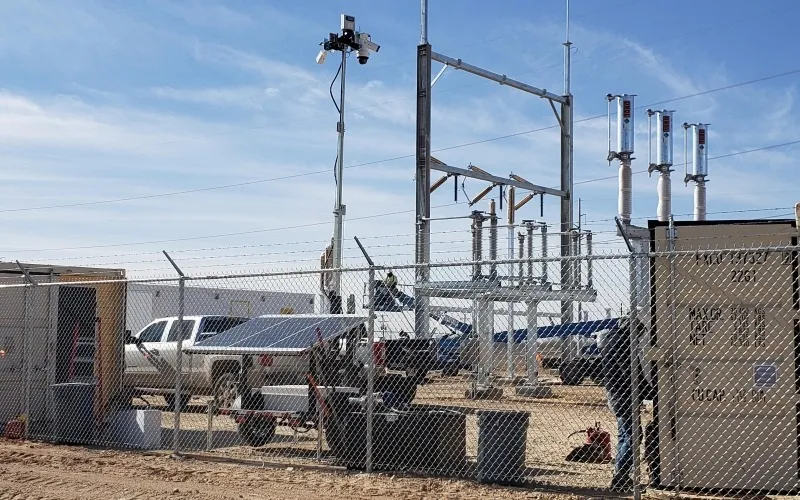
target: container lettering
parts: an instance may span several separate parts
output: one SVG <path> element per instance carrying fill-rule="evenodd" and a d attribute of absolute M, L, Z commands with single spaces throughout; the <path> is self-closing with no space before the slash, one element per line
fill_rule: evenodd
<path fill-rule="evenodd" d="M 689 309 L 690 329 L 690 345 L 706 345 L 706 336 L 711 333 L 714 323 L 722 318 L 723 314 L 722 308 L 718 307 L 693 307 Z"/>
<path fill-rule="evenodd" d="M 726 391 L 723 389 L 709 389 L 695 388 L 692 392 L 692 400 L 702 402 L 724 402 L 725 400 Z"/>
<path fill-rule="evenodd" d="M 731 270 L 731 282 L 743 283 L 756 282 L 756 273 L 754 269 L 740 269 L 736 270 Z"/>
<path fill-rule="evenodd" d="M 742 265 L 759 265 L 767 263 L 768 257 L 771 252 L 762 250 L 754 250 L 750 251 L 737 251 L 715 254 L 695 254 L 695 264 L 708 266 L 711 265 L 727 264 Z M 784 263 L 786 260 L 786 256 L 784 256 Z"/>

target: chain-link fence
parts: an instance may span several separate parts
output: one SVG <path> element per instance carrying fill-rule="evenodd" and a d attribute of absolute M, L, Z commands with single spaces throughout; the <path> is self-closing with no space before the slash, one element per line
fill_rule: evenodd
<path fill-rule="evenodd" d="M 339 294 L 321 293 L 321 284 L 331 282 L 318 270 L 144 281 L 125 280 L 119 271 L 22 271 L 0 283 L 0 420 L 3 436 L 109 447 L 170 450 L 177 453 L 292 464 L 319 463 L 373 471 L 399 471 L 582 493 L 659 489 L 673 494 L 707 492 L 745 495 L 793 491 L 800 481 L 800 370 L 797 357 L 800 348 L 798 259 L 794 246 L 688 251 L 654 245 L 649 252 L 566 259 L 562 258 L 428 264 L 430 282 L 416 283 L 417 265 L 338 270 Z"/>

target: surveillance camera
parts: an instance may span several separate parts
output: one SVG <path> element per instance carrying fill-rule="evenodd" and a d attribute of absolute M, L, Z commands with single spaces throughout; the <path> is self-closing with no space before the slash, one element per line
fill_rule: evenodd
<path fill-rule="evenodd" d="M 357 54 L 357 59 L 359 63 L 359 64 L 363 65 L 367 63 L 369 58 L 369 50 L 363 46 L 358 49 Z"/>
<path fill-rule="evenodd" d="M 321 49 L 316 58 L 317 65 L 318 64 L 324 64 L 326 60 L 327 55 L 327 51 L 323 49 Z"/>
<path fill-rule="evenodd" d="M 366 33 L 358 33 L 358 39 L 359 47 L 357 57 L 359 63 L 363 65 L 367 63 L 369 58 L 369 54 L 371 51 L 375 52 L 379 52 L 380 46 L 372 41 L 370 35 Z"/>
<path fill-rule="evenodd" d="M 341 30 L 344 32 L 355 32 L 355 20 L 354 16 L 351 16 L 343 14 L 341 16 Z"/>

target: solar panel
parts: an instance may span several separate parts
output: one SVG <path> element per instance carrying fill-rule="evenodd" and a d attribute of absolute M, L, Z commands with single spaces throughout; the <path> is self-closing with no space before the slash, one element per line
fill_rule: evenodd
<path fill-rule="evenodd" d="M 329 341 L 367 321 L 367 317 L 351 315 L 269 315 L 255 318 L 184 349 L 184 352 L 202 354 L 299 354 L 308 349 L 320 340 Z"/>

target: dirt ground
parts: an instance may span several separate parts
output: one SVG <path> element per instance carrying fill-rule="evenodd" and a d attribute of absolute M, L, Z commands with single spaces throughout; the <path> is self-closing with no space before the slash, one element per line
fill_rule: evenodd
<path fill-rule="evenodd" d="M 288 427 L 279 427 L 275 439 L 265 447 L 255 448 L 244 444 L 231 417 L 221 415 L 212 417 L 210 435 L 206 398 L 194 398 L 181 417 L 180 448 L 188 457 L 178 461 L 168 455 L 173 445 L 173 412 L 163 411 L 162 416 L 162 440 L 160 449 L 153 452 L 109 450 L 0 440 L 0 500 L 19 499 L 70 499 L 97 498 L 122 499 L 188 498 L 209 499 L 304 499 L 309 498 L 352 499 L 357 498 L 436 499 L 575 498 L 608 497 L 606 489 L 611 479 L 613 463 L 590 464 L 565 461 L 567 454 L 586 439 L 583 430 L 597 423 L 611 434 L 612 454 L 616 441 L 615 422 L 608 408 L 602 388 L 589 384 L 576 387 L 561 386 L 556 379 L 544 378 L 552 384 L 552 397 L 545 399 L 518 397 L 513 386 L 505 386 L 502 400 L 473 401 L 464 396 L 470 382 L 462 377 L 434 378 L 419 388 L 415 403 L 456 408 L 467 413 L 466 437 L 468 468 L 455 475 L 473 478 L 478 452 L 478 409 L 525 411 L 530 415 L 527 433 L 525 465 L 530 486 L 522 489 L 485 486 L 470 480 L 443 478 L 416 477 L 400 474 L 366 474 L 333 467 L 325 440 L 313 430 L 298 434 Z M 149 406 L 165 410 L 163 398 L 148 398 Z"/>
<path fill-rule="evenodd" d="M 616 433 L 615 419 L 606 405 L 605 393 L 602 388 L 590 384 L 574 387 L 562 386 L 554 382 L 552 398 L 534 399 L 517 396 L 513 386 L 505 386 L 502 400 L 469 400 L 464 395 L 470 383 L 464 379 L 450 377 L 441 379 L 434 379 L 419 389 L 414 403 L 452 408 L 467 412 L 466 425 L 466 446 L 468 469 L 460 470 L 458 476 L 473 477 L 478 452 L 479 431 L 477 410 L 512 410 L 530 413 L 526 445 L 526 475 L 533 488 L 557 488 L 569 491 L 603 491 L 611 482 L 613 463 L 578 463 L 565 460 L 570 451 L 584 442 L 586 437 L 585 428 L 598 425 L 611 434 L 611 453 L 615 453 Z M 217 458 L 241 459 L 292 464 L 315 464 L 326 463 L 327 447 L 324 437 L 320 440 L 315 429 L 305 433 L 294 433 L 289 427 L 279 427 L 275 439 L 266 447 L 256 448 L 245 445 L 238 434 L 235 423 L 227 416 L 213 417 L 210 444 L 208 432 L 208 417 L 205 413 L 205 401 L 195 399 L 190 412 L 181 415 L 181 449 Z M 165 412 L 162 417 L 163 447 L 171 446 L 173 415 Z M 649 411 L 644 411 L 644 421 L 649 420 Z M 647 480 L 643 469 L 643 482 Z"/>
<path fill-rule="evenodd" d="M 351 473 L 305 467 L 268 467 L 195 459 L 173 459 L 168 454 L 115 451 L 0 440 L 0 500 L 76 500 L 80 499 L 139 500 L 162 499 L 298 499 L 324 498 L 334 500 L 350 500 L 358 498 L 381 499 L 486 499 L 549 498 L 561 500 L 587 497 L 564 494 L 484 486 L 465 481 Z"/>

